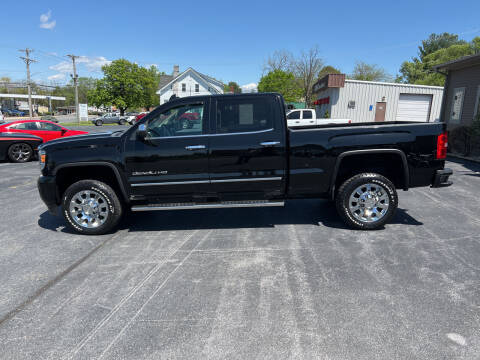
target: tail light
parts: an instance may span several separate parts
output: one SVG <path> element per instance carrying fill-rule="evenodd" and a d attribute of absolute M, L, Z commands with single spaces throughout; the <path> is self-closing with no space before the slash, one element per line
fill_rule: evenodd
<path fill-rule="evenodd" d="M 437 149 L 436 158 L 439 159 L 445 159 L 447 154 L 448 141 L 447 132 L 438 135 L 437 140 Z"/>

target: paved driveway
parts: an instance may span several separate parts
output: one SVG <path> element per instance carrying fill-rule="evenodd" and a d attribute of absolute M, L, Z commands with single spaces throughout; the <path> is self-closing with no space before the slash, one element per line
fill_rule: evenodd
<path fill-rule="evenodd" d="M 39 165 L 0 163 L 0 356 L 9 359 L 101 358 L 106 359 L 176 358 L 243 359 L 259 358 L 382 359 L 479 359 L 480 349 L 480 221 L 479 215 L 480 168 L 469 164 L 448 163 L 455 171 L 454 186 L 443 189 L 418 189 L 400 193 L 400 208 L 393 222 L 383 230 L 370 232 L 353 231 L 345 228 L 329 203 L 313 200 L 291 202 L 284 208 L 156 212 L 131 214 L 117 233 L 92 237 L 72 234 L 63 227 L 63 220 L 47 213 L 34 187 Z"/>

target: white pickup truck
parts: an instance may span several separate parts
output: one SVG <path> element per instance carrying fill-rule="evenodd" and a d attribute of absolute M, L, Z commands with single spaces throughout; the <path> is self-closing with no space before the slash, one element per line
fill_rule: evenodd
<path fill-rule="evenodd" d="M 334 124 L 348 124 L 352 122 L 351 119 L 339 119 L 321 118 L 317 118 L 315 109 L 295 109 L 287 112 L 287 126 L 289 127 L 312 126 Z"/>

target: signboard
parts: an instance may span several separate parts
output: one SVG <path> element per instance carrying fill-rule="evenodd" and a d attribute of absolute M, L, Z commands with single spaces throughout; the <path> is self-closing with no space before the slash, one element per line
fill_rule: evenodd
<path fill-rule="evenodd" d="M 79 104 L 79 113 L 80 121 L 88 121 L 88 105 L 86 104 Z"/>

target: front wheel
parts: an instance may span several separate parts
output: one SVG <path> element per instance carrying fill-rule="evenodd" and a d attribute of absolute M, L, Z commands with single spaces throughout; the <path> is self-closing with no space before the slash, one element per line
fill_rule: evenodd
<path fill-rule="evenodd" d="M 25 143 L 15 143 L 10 146 L 8 150 L 8 156 L 11 161 L 17 163 L 23 163 L 27 162 L 31 160 L 33 156 L 33 152 L 32 148 L 29 144 Z"/>
<path fill-rule="evenodd" d="M 98 235 L 106 233 L 115 227 L 120 220 L 123 211 L 121 202 L 114 190 L 108 185 L 102 182 L 95 180 L 81 180 L 68 187 L 63 196 L 62 201 L 62 209 L 64 217 L 71 228 L 79 233 L 89 235 Z"/>
<path fill-rule="evenodd" d="M 96 126 L 102 126 L 103 125 L 103 121 L 99 120 L 98 119 L 95 123 Z"/>
<path fill-rule="evenodd" d="M 119 121 L 119 125 L 125 125 L 126 124 L 126 120 L 122 119 L 120 120 Z"/>
<path fill-rule="evenodd" d="M 378 229 L 391 220 L 394 215 L 398 205 L 398 197 L 395 187 L 390 180 L 381 175 L 373 173 L 363 173 L 352 177 L 344 182 L 339 189 L 336 198 L 336 207 L 339 214 L 344 222 L 351 227 L 355 229 L 368 230 Z"/>

